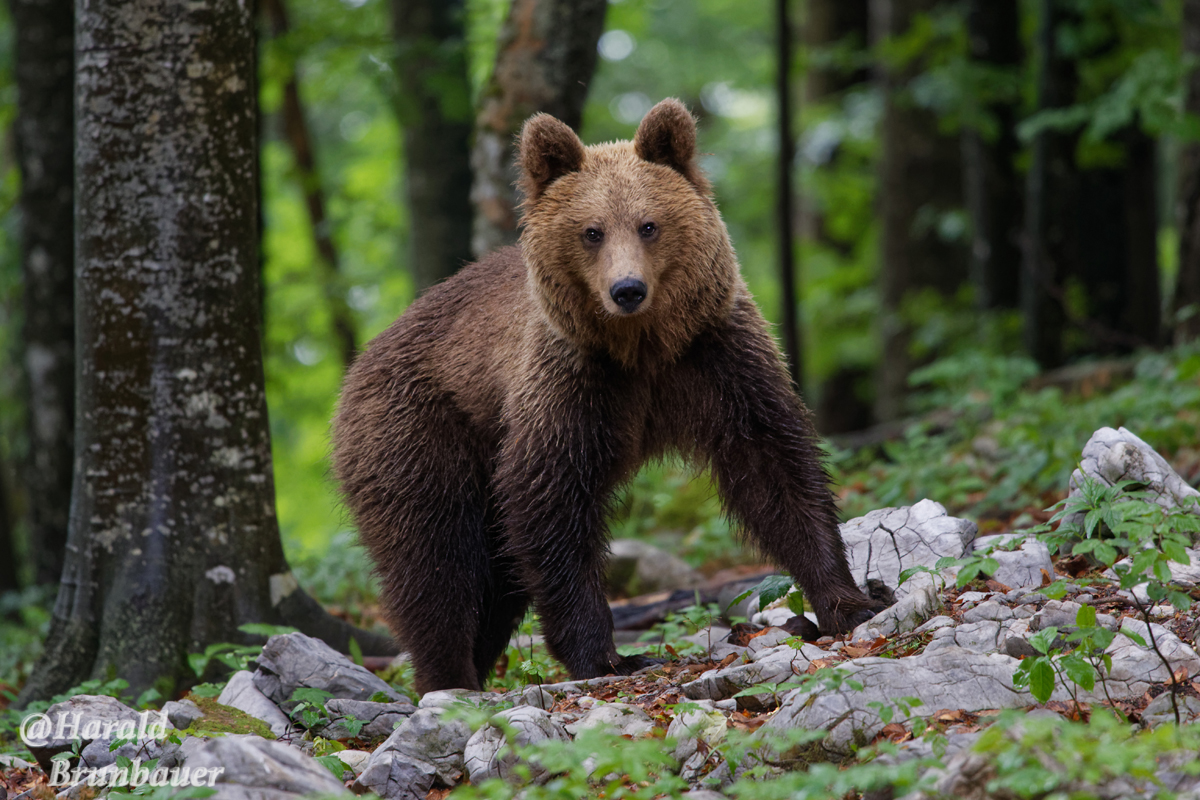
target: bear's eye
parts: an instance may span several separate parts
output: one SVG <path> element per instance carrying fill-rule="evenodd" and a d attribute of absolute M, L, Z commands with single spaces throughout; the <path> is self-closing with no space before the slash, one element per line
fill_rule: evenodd
<path fill-rule="evenodd" d="M 656 224 L 652 222 L 646 222 L 639 229 L 639 235 L 645 238 L 652 238 L 657 234 L 658 228 Z"/>
<path fill-rule="evenodd" d="M 597 243 L 601 241 L 604 235 L 603 232 L 595 228 L 589 228 L 585 230 L 584 236 L 587 241 L 593 243 Z"/>

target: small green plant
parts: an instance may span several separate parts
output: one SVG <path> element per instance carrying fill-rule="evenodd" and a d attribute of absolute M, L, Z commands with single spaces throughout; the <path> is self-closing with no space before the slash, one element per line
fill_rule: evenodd
<path fill-rule="evenodd" d="M 710 635 L 707 647 L 696 642 L 684 639 L 706 629 L 711 634 L 713 621 L 719 617 L 718 607 L 714 604 L 703 605 L 695 604 L 676 611 L 668 613 L 664 621 L 656 624 L 640 636 L 640 642 L 658 642 L 649 652 L 660 658 L 671 656 L 684 656 L 711 650 L 712 643 Z M 629 649 L 621 655 L 632 655 L 633 647 Z M 641 647 L 639 652 L 646 652 L 646 647 Z"/>
<path fill-rule="evenodd" d="M 312 729 L 328 723 L 330 719 L 325 707 L 326 701 L 333 698 L 333 694 L 323 690 L 306 687 L 299 687 L 293 691 L 290 700 L 296 703 L 289 715 L 294 719 L 298 719 L 306 729 Z"/>
<path fill-rule="evenodd" d="M 1059 502 L 1050 523 L 1061 522 L 1058 530 L 1045 538 L 1055 546 L 1071 545 L 1073 555 L 1085 554 L 1116 573 L 1121 588 L 1129 591 L 1148 632 L 1149 645 L 1167 669 L 1171 683 L 1171 697 L 1176 724 L 1180 723 L 1177 695 L 1181 687 L 1174 670 L 1159 646 L 1150 615 L 1153 604 L 1166 602 L 1183 612 L 1191 608 L 1192 600 L 1188 593 L 1172 583 L 1170 563 L 1191 564 L 1187 549 L 1200 529 L 1200 507 L 1192 497 L 1189 505 L 1165 509 L 1156 502 L 1157 496 L 1132 482 L 1121 482 L 1110 486 L 1085 476 L 1078 494 Z M 1139 590 L 1143 591 L 1147 600 L 1142 599 Z"/>
<path fill-rule="evenodd" d="M 208 646 L 203 653 L 188 654 L 189 665 L 197 676 L 203 676 L 211 661 L 215 660 L 233 671 L 245 670 L 251 661 L 261 653 L 262 645 L 243 645 L 231 643 L 215 643 Z M 298 632 L 296 628 L 256 623 L 241 625 L 238 630 L 249 635 L 268 637 Z"/>

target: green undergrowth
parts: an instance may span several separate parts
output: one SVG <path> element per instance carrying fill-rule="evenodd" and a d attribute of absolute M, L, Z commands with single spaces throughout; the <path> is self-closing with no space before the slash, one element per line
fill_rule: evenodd
<path fill-rule="evenodd" d="M 1195 459 L 1200 418 L 1200 345 L 1144 354 L 1136 359 L 1133 379 L 1111 389 L 1069 394 L 1058 388 L 1024 389 L 1034 370 L 1026 359 L 970 350 L 936 362 L 913 373 L 916 409 L 944 409 L 954 415 L 951 424 L 920 422 L 910 425 L 900 439 L 857 452 L 834 449 L 831 460 L 845 518 L 851 518 L 881 507 L 908 505 L 926 497 L 942 503 L 952 513 L 999 527 L 1024 526 L 1033 522 L 1019 519 L 1023 513 L 1041 509 L 1061 498 L 1086 442 L 1099 427 L 1127 427 L 1169 458 L 1184 455 Z"/>

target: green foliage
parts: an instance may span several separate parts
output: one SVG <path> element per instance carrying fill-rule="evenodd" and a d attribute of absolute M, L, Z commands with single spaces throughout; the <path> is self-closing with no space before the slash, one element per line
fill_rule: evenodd
<path fill-rule="evenodd" d="M 650 651 L 657 657 L 666 658 L 671 655 L 682 656 L 706 651 L 710 647 L 691 641 L 684 641 L 684 637 L 692 636 L 705 629 L 711 633 L 712 624 L 721 616 L 717 604 L 700 605 L 696 604 L 684 608 L 676 612 L 669 612 L 664 621 L 653 626 L 639 637 L 640 642 L 657 642 L 657 646 Z M 646 650 L 641 646 L 627 646 L 617 650 L 621 655 L 628 655 Z"/>
<path fill-rule="evenodd" d="M 1200 743 L 1200 726 L 1163 726 L 1150 730 L 1139 729 L 1100 709 L 1095 709 L 1088 723 L 1075 723 L 1058 716 L 1029 717 L 1019 712 L 1004 712 L 997 723 L 985 730 L 975 748 L 997 771 L 989 782 L 990 792 L 1022 798 L 1047 797 L 1095 797 L 1086 787 L 1094 787 L 1114 778 L 1123 777 L 1140 782 L 1148 793 L 1153 793 L 1159 759 L 1182 755 L 1191 758 Z M 1075 783 L 1084 784 L 1071 794 L 1066 793 Z M 1166 797 L 1161 793 L 1137 796 Z"/>

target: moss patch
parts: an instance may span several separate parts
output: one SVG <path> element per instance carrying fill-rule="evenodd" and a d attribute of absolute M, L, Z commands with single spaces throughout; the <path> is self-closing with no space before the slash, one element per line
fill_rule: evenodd
<path fill-rule="evenodd" d="M 189 694 L 184 698 L 195 703 L 204 714 L 203 718 L 197 720 L 183 733 L 187 735 L 200 736 L 219 734 L 253 734 L 268 739 L 276 739 L 267 724 L 237 709 L 218 703 L 215 699 L 202 697 L 194 694 Z"/>

